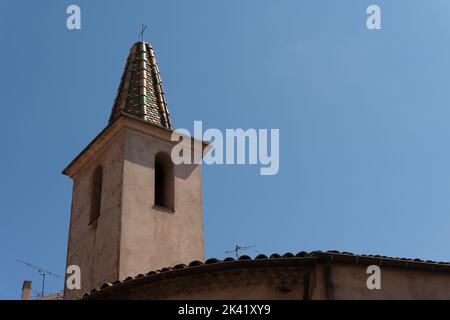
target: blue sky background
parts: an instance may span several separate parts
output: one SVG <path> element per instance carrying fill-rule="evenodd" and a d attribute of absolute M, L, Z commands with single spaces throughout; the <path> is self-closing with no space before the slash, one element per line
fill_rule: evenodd
<path fill-rule="evenodd" d="M 352 0 L 214 1 L 206 0 L 174 1 L 35 1 L 1 0 L 0 5 L 0 84 L 2 123 L 0 127 L 1 150 L 0 169 L 0 299 L 19 298 L 23 279 L 33 280 L 33 290 L 40 290 L 40 278 L 36 272 L 16 262 L 20 258 L 64 275 L 72 182 L 60 172 L 106 124 L 130 47 L 136 41 L 141 22 L 150 25 L 146 37 L 155 47 L 174 127 L 192 129 L 194 120 L 203 120 L 204 128 L 280 128 L 280 170 L 277 176 L 260 176 L 258 166 L 205 166 L 203 183 L 206 256 L 223 258 L 223 252 L 236 245 L 257 245 L 256 250 L 265 254 L 333 249 L 362 253 L 450 261 L 450 2 L 446 0 Z M 382 31 L 369 31 L 366 27 L 366 9 L 369 4 L 379 4 L 382 10 Z M 77 3 L 82 9 L 82 30 L 66 30 L 66 6 Z M 55 292 L 63 288 L 62 280 L 48 279 L 46 292 Z M 257 251 L 245 252 L 254 256 Z"/>

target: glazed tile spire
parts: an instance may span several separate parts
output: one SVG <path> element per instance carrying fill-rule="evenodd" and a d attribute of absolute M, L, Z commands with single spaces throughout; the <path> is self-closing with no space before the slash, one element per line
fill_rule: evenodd
<path fill-rule="evenodd" d="M 168 129 L 172 129 L 170 118 L 167 105 L 165 101 L 160 75 L 153 49 L 149 43 L 143 41 L 139 41 L 132 46 L 127 61 L 121 80 L 117 95 L 112 110 L 109 122 L 112 122 L 123 114 L 138 118 L 152 124 Z"/>

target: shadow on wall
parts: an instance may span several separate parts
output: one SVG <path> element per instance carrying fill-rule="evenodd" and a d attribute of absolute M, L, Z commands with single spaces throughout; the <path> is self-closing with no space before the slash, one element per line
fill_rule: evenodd
<path fill-rule="evenodd" d="M 189 178 L 199 164 L 195 164 L 193 151 L 191 157 L 191 164 L 175 164 L 172 162 L 171 155 L 172 148 L 175 144 L 175 142 L 169 141 L 160 144 L 154 140 L 139 140 L 142 138 L 134 136 L 135 142 L 134 146 L 125 152 L 125 160 L 138 165 L 148 168 L 155 169 L 155 166 L 171 171 L 174 177 L 185 180 Z"/>

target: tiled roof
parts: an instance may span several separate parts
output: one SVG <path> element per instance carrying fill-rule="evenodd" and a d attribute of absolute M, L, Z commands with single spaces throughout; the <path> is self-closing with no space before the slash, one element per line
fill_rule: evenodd
<path fill-rule="evenodd" d="M 143 41 L 139 41 L 132 46 L 125 66 L 116 98 L 112 110 L 109 122 L 111 123 L 121 115 L 126 114 L 143 120 L 149 123 L 168 129 L 172 129 L 170 118 L 167 105 L 165 101 L 163 88 L 158 67 L 153 49 L 149 43 Z"/>
<path fill-rule="evenodd" d="M 93 288 L 91 292 L 83 294 L 83 298 L 93 295 L 98 292 L 109 289 L 131 284 L 131 282 L 140 279 L 148 279 L 160 277 L 165 279 L 171 276 L 176 276 L 196 271 L 207 271 L 202 269 L 213 267 L 216 271 L 226 267 L 231 268 L 250 267 L 254 264 L 259 266 L 259 263 L 271 263 L 275 262 L 279 265 L 287 265 L 295 263 L 303 265 L 313 264 L 321 260 L 328 259 L 332 261 L 337 262 L 365 265 L 376 265 L 388 267 L 395 267 L 405 269 L 415 269 L 433 271 L 443 271 L 450 272 L 450 262 L 438 262 L 429 260 L 413 259 L 375 255 L 354 254 L 349 252 L 341 252 L 334 250 L 324 252 L 322 251 L 304 252 L 304 251 L 294 254 L 289 252 L 281 255 L 276 253 L 269 256 L 261 254 L 253 258 L 244 254 L 237 260 L 229 256 L 223 260 L 212 258 L 208 259 L 204 262 L 196 260 L 187 264 L 179 264 L 172 267 L 168 267 L 158 270 L 151 271 L 145 274 L 139 274 L 133 277 L 129 276 L 123 280 L 119 280 L 112 283 L 104 283 L 98 288 Z"/>

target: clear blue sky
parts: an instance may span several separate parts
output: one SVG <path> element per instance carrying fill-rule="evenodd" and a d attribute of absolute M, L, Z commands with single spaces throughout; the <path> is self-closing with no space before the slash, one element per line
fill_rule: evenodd
<path fill-rule="evenodd" d="M 0 217 L 0 299 L 19 298 L 22 280 L 33 280 L 35 290 L 39 290 L 39 275 L 15 260 L 27 260 L 60 274 L 64 274 L 72 182 L 60 172 L 106 124 L 130 46 L 136 41 L 141 22 L 150 25 L 146 37 L 155 47 L 174 127 L 192 129 L 194 120 L 203 120 L 204 126 L 218 128 L 280 128 L 280 170 L 277 176 L 261 176 L 255 166 L 205 166 L 203 183 L 206 256 L 219 258 L 236 244 L 253 245 L 263 254 L 334 249 L 362 253 L 450 261 L 450 2 L 446 0 L 371 0 L 213 1 L 207 0 L 173 1 L 34 1 L 2 0 L 0 4 L 0 83 L 2 123 L 0 127 L 1 150 Z M 382 11 L 382 31 L 369 31 L 366 27 L 366 9 L 369 4 L 379 4 Z M 77 3 L 82 9 L 82 30 L 66 30 L 66 6 Z M 49 279 L 47 292 L 63 289 L 62 280 Z"/>

